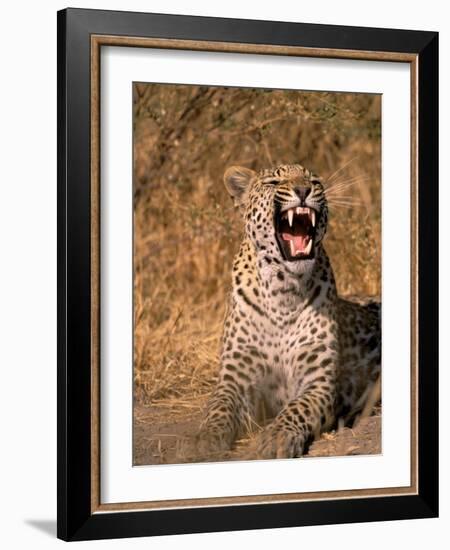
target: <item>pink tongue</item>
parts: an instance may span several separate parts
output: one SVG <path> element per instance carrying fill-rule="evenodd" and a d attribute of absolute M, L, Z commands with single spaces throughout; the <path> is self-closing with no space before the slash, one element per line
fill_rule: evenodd
<path fill-rule="evenodd" d="M 295 252 L 303 252 L 306 248 L 307 245 L 309 241 L 309 236 L 305 235 L 304 236 L 300 235 L 294 235 L 287 233 L 282 233 L 282 236 L 283 240 L 288 241 L 293 241 L 294 248 Z"/>

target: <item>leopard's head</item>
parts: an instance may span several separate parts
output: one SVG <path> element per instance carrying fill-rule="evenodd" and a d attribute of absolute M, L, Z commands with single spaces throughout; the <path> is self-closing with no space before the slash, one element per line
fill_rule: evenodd
<path fill-rule="evenodd" d="M 299 164 L 281 165 L 276 168 L 255 172 L 247 168 L 234 166 L 226 170 L 224 180 L 226 188 L 243 214 L 246 233 L 256 249 L 289 264 L 289 269 L 301 272 L 312 265 L 318 247 L 326 232 L 328 217 L 327 201 L 321 179 Z"/>

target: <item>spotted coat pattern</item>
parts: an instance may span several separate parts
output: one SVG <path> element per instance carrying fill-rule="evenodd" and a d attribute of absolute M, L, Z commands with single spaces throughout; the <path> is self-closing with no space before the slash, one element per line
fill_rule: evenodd
<path fill-rule="evenodd" d="M 302 456 L 309 443 L 323 431 L 331 429 L 339 417 L 350 418 L 362 407 L 369 387 L 379 376 L 381 355 L 380 308 L 376 303 L 361 305 L 338 297 L 332 267 L 323 245 L 328 219 L 328 209 L 323 185 L 320 179 L 300 165 L 284 165 L 257 173 L 242 167 L 230 167 L 225 174 L 225 185 L 242 213 L 245 227 L 244 236 L 232 268 L 232 290 L 224 325 L 219 381 L 211 397 L 196 440 L 197 449 L 203 453 L 229 449 L 238 436 L 244 433 L 254 420 L 261 421 L 261 412 L 271 420 L 257 437 L 257 458 L 281 458 Z M 316 212 L 317 220 L 312 256 L 308 258 L 288 260 L 282 255 L 275 233 L 276 209 L 295 207 L 300 203 Z M 308 188 L 308 196 L 300 202 L 298 188 Z"/>

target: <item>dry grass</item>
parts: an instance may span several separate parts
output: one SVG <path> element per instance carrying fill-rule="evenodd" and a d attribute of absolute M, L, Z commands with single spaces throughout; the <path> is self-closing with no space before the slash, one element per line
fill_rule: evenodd
<path fill-rule="evenodd" d="M 222 183 L 222 176 L 228 165 L 239 164 L 255 169 L 283 163 L 301 163 L 326 178 L 342 167 L 347 166 L 334 177 L 335 181 L 366 178 L 344 192 L 362 205 L 349 208 L 340 207 L 332 210 L 326 248 L 331 257 L 340 294 L 357 296 L 380 295 L 381 220 L 380 211 L 380 170 L 381 158 L 380 97 L 375 95 L 319 93 L 185 86 L 136 84 L 134 88 L 134 255 L 135 355 L 134 374 L 136 403 L 150 405 L 174 419 L 198 414 L 214 384 L 218 363 L 218 351 L 227 293 L 230 285 L 231 263 L 240 241 L 241 224 Z"/>

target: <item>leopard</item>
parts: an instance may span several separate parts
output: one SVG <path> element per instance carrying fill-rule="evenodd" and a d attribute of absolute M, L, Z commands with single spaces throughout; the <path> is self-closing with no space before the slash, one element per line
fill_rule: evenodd
<path fill-rule="evenodd" d="M 304 456 L 313 440 L 335 428 L 340 419 L 349 425 L 363 407 L 368 394 L 381 377 L 381 302 L 376 299 L 363 303 L 338 296 L 334 273 L 323 243 L 328 225 L 329 211 L 324 180 L 300 164 L 285 164 L 257 171 L 241 166 L 231 166 L 224 173 L 224 184 L 243 220 L 243 237 L 232 265 L 232 283 L 223 326 L 218 379 L 207 405 L 198 431 L 194 437 L 197 453 L 207 456 L 230 450 L 238 439 L 254 425 L 261 425 L 261 410 L 266 423 L 255 438 L 255 459 L 293 458 Z"/>

